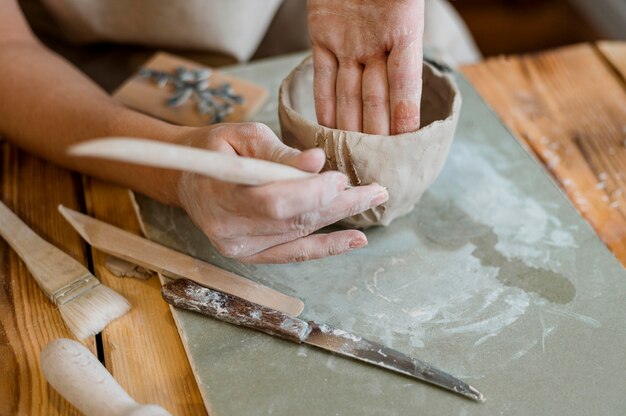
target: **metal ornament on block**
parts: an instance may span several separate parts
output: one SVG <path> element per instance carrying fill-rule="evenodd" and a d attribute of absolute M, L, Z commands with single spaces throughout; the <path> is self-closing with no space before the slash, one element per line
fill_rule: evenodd
<path fill-rule="evenodd" d="M 144 67 L 139 70 L 139 76 L 153 80 L 159 88 L 163 88 L 169 84 L 174 87 L 173 94 L 166 102 L 169 108 L 179 107 L 193 97 L 196 102 L 196 111 L 202 116 L 210 115 L 210 123 L 220 123 L 233 111 L 233 104 L 241 105 L 244 101 L 244 97 L 235 93 L 230 83 L 223 83 L 216 87 L 209 87 L 209 80 L 212 74 L 212 69 L 206 68 L 191 70 L 182 66 L 177 68 L 173 74 Z"/>

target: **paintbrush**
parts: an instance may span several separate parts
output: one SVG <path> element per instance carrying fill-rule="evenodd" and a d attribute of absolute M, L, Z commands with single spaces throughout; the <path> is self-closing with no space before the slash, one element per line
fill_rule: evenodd
<path fill-rule="evenodd" d="M 113 290 L 103 285 L 80 263 L 40 237 L 25 224 L 0 201 L 0 234 L 20 257 L 40 287 L 52 302 L 57 305 L 65 323 L 75 337 L 82 340 L 99 332 L 110 322 L 128 312 L 130 305 L 125 298 Z"/>
<path fill-rule="evenodd" d="M 264 160 L 227 154 L 220 152 L 145 139 L 141 139 L 126 137 L 111 137 L 91 140 L 74 145 L 70 147 L 68 153 L 73 156 L 98 158 L 155 167 L 173 169 L 196 173 L 219 180 L 244 185 L 264 185 L 272 182 L 308 178 L 316 175 L 286 165 Z"/>

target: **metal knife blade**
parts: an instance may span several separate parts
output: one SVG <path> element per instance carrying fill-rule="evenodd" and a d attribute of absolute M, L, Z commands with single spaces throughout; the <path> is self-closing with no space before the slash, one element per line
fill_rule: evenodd
<path fill-rule="evenodd" d="M 358 360 L 402 374 L 437 386 L 478 402 L 484 401 L 484 396 L 472 386 L 428 364 L 380 344 L 325 324 L 320 324 L 313 321 L 307 321 L 213 290 L 201 287 L 190 281 L 181 279 L 165 284 L 162 288 L 162 295 L 167 302 L 177 307 L 197 312 L 233 324 L 243 326 L 297 343 L 306 343 L 331 352 Z"/>
<path fill-rule="evenodd" d="M 92 246 L 106 253 L 174 279 L 183 277 L 215 289 L 279 311 L 294 316 L 298 316 L 304 308 L 303 302 L 299 299 L 292 297 L 228 271 L 190 256 L 186 255 L 154 242 L 62 206 L 59 206 L 59 211 L 81 236 Z"/>
<path fill-rule="evenodd" d="M 383 345 L 325 324 L 319 324 L 313 321 L 308 321 L 310 332 L 303 342 L 335 353 L 394 371 L 457 393 L 478 402 L 484 402 L 484 397 L 478 390 L 464 382 L 420 360 L 412 358 L 396 350 L 391 349 Z"/>

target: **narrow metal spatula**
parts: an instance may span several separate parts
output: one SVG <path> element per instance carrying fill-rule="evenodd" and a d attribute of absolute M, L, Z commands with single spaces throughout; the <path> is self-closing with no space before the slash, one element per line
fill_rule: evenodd
<path fill-rule="evenodd" d="M 300 319 L 217 291 L 202 287 L 189 280 L 181 279 L 165 284 L 162 288 L 162 295 L 167 302 L 177 307 L 200 313 L 229 323 L 246 327 L 297 343 L 304 343 L 417 379 L 442 388 L 481 403 L 486 399 L 478 390 L 462 381 L 420 360 L 415 359 L 383 345 L 325 324 Z"/>

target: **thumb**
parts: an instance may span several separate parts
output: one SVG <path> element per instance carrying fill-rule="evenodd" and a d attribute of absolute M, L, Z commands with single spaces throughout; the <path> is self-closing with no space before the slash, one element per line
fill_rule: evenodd
<path fill-rule="evenodd" d="M 237 153 L 244 156 L 257 158 L 287 165 L 309 172 L 315 173 L 320 171 L 324 165 L 326 159 L 324 151 L 318 148 L 302 151 L 285 145 L 274 133 L 268 126 L 260 123 L 244 123 L 239 126 L 237 133 L 228 140 Z"/>
<path fill-rule="evenodd" d="M 313 148 L 301 152 L 296 150 L 298 154 L 286 158 L 280 162 L 308 172 L 315 173 L 320 172 L 326 161 L 325 152 L 319 148 Z"/>

